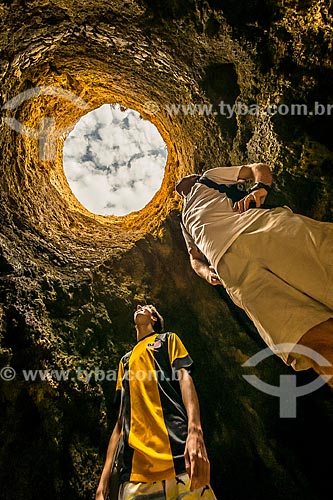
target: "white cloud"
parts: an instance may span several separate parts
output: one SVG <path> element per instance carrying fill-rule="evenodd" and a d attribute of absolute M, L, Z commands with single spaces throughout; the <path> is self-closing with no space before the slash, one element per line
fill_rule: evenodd
<path fill-rule="evenodd" d="M 157 129 L 151 122 L 141 119 L 139 113 L 129 109 L 122 111 L 119 105 L 113 106 L 106 104 L 81 118 L 66 140 L 64 146 L 64 171 L 72 191 L 79 201 L 89 210 L 94 213 L 104 215 L 124 215 L 133 211 L 139 210 L 147 204 L 161 186 L 167 155 L 166 146 Z"/>

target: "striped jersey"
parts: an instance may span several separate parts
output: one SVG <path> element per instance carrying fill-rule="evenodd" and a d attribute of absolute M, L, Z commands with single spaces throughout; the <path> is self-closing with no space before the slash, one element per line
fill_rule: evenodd
<path fill-rule="evenodd" d="M 183 368 L 190 370 L 193 362 L 179 337 L 174 333 L 158 334 L 154 332 L 139 340 L 135 347 L 120 360 L 115 396 L 119 396 L 123 388 L 123 409 L 124 421 L 123 430 L 125 446 L 121 481 L 151 482 L 170 478 L 185 472 L 184 452 L 187 435 L 187 415 L 182 399 L 179 383 L 176 376 L 176 370 Z"/>

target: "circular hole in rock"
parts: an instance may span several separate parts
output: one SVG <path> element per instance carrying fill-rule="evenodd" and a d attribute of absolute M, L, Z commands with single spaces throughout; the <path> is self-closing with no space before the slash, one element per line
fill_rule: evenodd
<path fill-rule="evenodd" d="M 140 210 L 149 202 L 161 186 L 167 157 L 167 147 L 156 127 L 150 121 L 143 119 L 137 111 L 123 107 L 118 104 L 105 104 L 81 118 L 65 140 L 63 159 L 64 171 L 71 190 L 80 203 L 91 212 L 100 215 L 125 215 L 131 212 Z"/>

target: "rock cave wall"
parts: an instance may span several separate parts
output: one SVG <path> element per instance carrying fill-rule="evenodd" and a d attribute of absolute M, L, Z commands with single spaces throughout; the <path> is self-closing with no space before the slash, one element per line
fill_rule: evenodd
<path fill-rule="evenodd" d="M 234 114 L 230 119 L 218 113 L 218 102 L 267 105 L 301 103 L 313 109 L 316 102 L 325 105 L 332 102 L 332 20 L 329 1 L 255 0 L 243 3 L 213 0 L 175 0 L 81 1 L 9 0 L 1 2 L 1 154 L 0 313 L 1 365 L 16 369 L 16 380 L 1 382 L 1 490 L 3 499 L 93 499 L 115 417 L 112 405 L 114 381 L 68 379 L 25 382 L 21 370 L 38 369 L 76 370 L 115 369 L 122 354 L 132 346 L 135 338 L 131 318 L 134 305 L 143 299 L 156 304 L 166 318 L 167 329 L 180 333 L 197 365 L 195 380 L 199 394 L 206 440 L 212 467 L 212 483 L 218 499 L 261 498 L 312 500 L 326 498 L 330 480 L 329 465 L 317 459 L 331 438 L 332 415 L 331 393 L 325 387 L 297 402 L 297 419 L 280 419 L 278 400 L 259 392 L 244 381 L 241 363 L 264 346 L 251 323 L 230 302 L 224 292 L 201 281 L 190 268 L 178 223 L 180 203 L 173 190 L 175 179 L 203 168 L 260 161 L 268 162 L 275 172 L 276 197 L 297 211 L 320 220 L 332 221 L 332 149 L 330 115 L 313 116 Z M 142 211 L 123 217 L 104 217 L 91 214 L 75 199 L 68 186 L 62 167 L 63 139 L 83 114 L 109 101 L 135 109 L 157 126 L 168 147 L 168 159 L 162 188 Z M 251 372 L 277 386 L 280 374 L 291 373 L 278 359 L 271 358 Z M 200 103 L 214 106 L 215 114 L 167 114 L 166 105 Z M 26 131 L 40 127 L 44 116 L 56 120 L 43 143 L 44 150 L 53 152 L 52 160 L 41 157 L 41 143 Z M 60 88 L 82 100 L 77 101 L 67 95 L 35 95 L 6 107 L 15 96 L 40 87 Z M 7 125 L 13 117 L 26 127 L 24 136 Z M 297 374 L 299 385 L 312 379 L 311 372 Z"/>

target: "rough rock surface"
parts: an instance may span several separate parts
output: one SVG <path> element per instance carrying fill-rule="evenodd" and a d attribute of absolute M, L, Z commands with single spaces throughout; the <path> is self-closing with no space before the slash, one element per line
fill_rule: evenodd
<path fill-rule="evenodd" d="M 0 313 L 1 365 L 15 368 L 16 380 L 1 382 L 1 462 L 0 475 L 2 500 L 76 500 L 93 498 L 115 417 L 112 407 L 114 381 L 102 380 L 98 371 L 89 383 L 74 376 L 76 370 L 115 370 L 120 356 L 134 343 L 131 315 L 134 304 L 143 299 L 154 302 L 167 318 L 167 329 L 180 333 L 197 364 L 195 377 L 201 403 L 206 440 L 212 466 L 212 484 L 219 499 L 284 499 L 303 500 L 326 499 L 331 477 L 331 465 L 322 456 L 332 440 L 332 394 L 326 387 L 297 401 L 297 418 L 280 419 L 278 399 L 254 390 L 243 378 L 242 362 L 264 346 L 251 323 L 230 302 L 222 289 L 213 288 L 195 276 L 189 266 L 177 219 L 180 203 L 173 193 L 174 180 L 206 163 L 204 168 L 267 160 L 275 171 L 277 196 L 299 212 L 321 220 L 332 221 L 332 149 L 330 116 L 283 114 L 236 114 L 229 118 L 219 113 L 218 103 L 270 105 L 307 104 L 309 111 L 332 102 L 332 30 L 331 3 L 324 0 L 253 0 L 246 2 L 207 0 L 66 0 L 8 0 L 0 2 L 1 36 L 1 107 L 21 93 L 37 87 L 60 87 L 85 101 L 86 107 L 66 95 L 35 95 L 2 110 L 0 184 Z M 67 185 L 62 166 L 63 139 L 82 115 L 106 102 L 117 102 L 137 110 L 157 126 L 168 145 L 168 160 L 162 188 L 142 211 L 123 217 L 104 217 L 91 214 L 78 203 Z M 273 356 L 252 371 L 268 383 L 279 385 L 279 376 L 292 373 Z M 25 381 L 21 371 L 30 369 L 71 370 L 68 380 Z M 213 104 L 216 114 L 168 114 L 166 106 L 170 104 Z M 54 120 L 42 142 L 28 134 L 45 123 L 45 116 Z M 13 117 L 26 127 L 24 136 L 7 125 Z M 313 379 L 312 372 L 297 374 L 299 385 Z"/>

